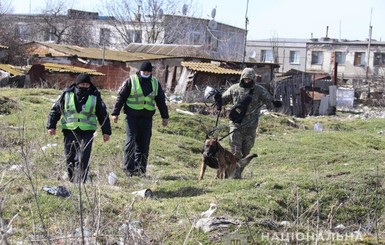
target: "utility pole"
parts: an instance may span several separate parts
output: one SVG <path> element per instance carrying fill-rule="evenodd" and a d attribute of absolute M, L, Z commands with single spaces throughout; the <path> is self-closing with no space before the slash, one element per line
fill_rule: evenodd
<path fill-rule="evenodd" d="M 365 72 L 366 72 L 365 78 L 367 83 L 368 83 L 368 96 L 370 99 L 370 86 L 369 75 L 369 71 L 370 53 L 371 40 L 372 34 L 372 28 L 371 23 L 372 13 L 373 9 L 371 9 L 370 19 L 369 26 L 369 37 L 368 44 L 367 55 L 366 64 L 366 68 Z"/>
<path fill-rule="evenodd" d="M 248 19 L 248 10 L 249 0 L 247 0 L 247 3 L 245 17 L 245 28 L 244 45 L 244 50 L 242 63 L 244 64 L 245 63 L 246 51 L 247 41 L 247 37 L 248 29 L 247 28 L 249 20 Z"/>

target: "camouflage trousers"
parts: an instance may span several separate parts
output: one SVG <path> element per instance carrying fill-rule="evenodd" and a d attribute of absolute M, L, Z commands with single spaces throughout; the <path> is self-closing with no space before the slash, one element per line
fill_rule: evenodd
<path fill-rule="evenodd" d="M 235 126 L 230 126 L 230 132 L 234 131 L 230 136 L 230 140 L 231 150 L 234 155 L 239 159 L 245 157 L 249 154 L 251 150 L 254 145 L 256 137 L 256 127 L 244 127 L 237 129 L 237 127 Z"/>
<path fill-rule="evenodd" d="M 230 136 L 230 140 L 231 150 L 234 155 L 239 159 L 246 157 L 250 152 L 254 144 L 256 137 L 256 128 L 254 127 L 243 127 L 233 132 Z M 243 178 L 241 176 L 244 169 L 245 168 L 239 167 L 236 172 L 234 178 L 239 179 Z M 238 128 L 234 126 L 230 126 L 230 132 L 236 129 Z"/>

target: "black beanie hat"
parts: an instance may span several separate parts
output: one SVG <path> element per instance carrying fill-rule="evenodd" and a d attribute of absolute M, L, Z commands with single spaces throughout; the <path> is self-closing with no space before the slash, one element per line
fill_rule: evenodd
<path fill-rule="evenodd" d="M 152 72 L 152 66 L 151 62 L 147 61 L 146 61 L 144 62 L 143 62 L 140 68 L 140 71 L 143 71 Z"/>
<path fill-rule="evenodd" d="M 84 73 L 82 73 L 78 75 L 76 79 L 76 85 L 80 84 L 81 83 L 86 83 L 91 84 L 91 80 L 89 75 Z"/>

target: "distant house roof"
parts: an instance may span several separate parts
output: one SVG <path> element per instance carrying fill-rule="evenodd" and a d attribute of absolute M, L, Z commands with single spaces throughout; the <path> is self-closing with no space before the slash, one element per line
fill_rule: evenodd
<path fill-rule="evenodd" d="M 88 48 L 70 45 L 65 45 L 48 43 L 36 42 L 31 42 L 24 45 L 30 54 L 36 54 L 42 57 L 49 55 L 55 57 L 71 57 L 76 56 L 82 58 L 99 60 L 103 59 L 113 61 L 127 62 L 132 61 L 152 60 L 155 59 L 169 58 L 169 56 L 163 55 L 150 54 L 142 53 L 132 53 L 124 51 L 120 51 L 104 49 L 100 48 Z"/>
<path fill-rule="evenodd" d="M 48 63 L 44 63 L 45 71 L 51 72 L 64 73 L 76 73 L 74 74 L 85 73 L 91 75 L 104 76 L 105 74 L 95 71 L 97 70 L 83 68 L 74 66 L 60 64 Z M 16 76 L 17 75 L 24 75 L 26 69 L 22 69 L 21 67 L 14 66 L 7 64 L 0 64 L 0 70 L 2 70 Z"/>
<path fill-rule="evenodd" d="M 243 72 L 242 71 L 225 68 L 221 67 L 218 65 L 212 63 L 194 62 L 181 62 L 181 65 L 190 69 L 194 71 L 204 72 L 208 73 L 221 74 L 226 74 L 239 75 Z"/>
<path fill-rule="evenodd" d="M 201 45 L 188 45 L 166 44 L 148 44 L 130 43 L 126 49 L 127 52 L 140 53 L 154 54 L 159 55 L 164 55 L 176 57 L 195 57 L 210 58 L 210 56 Z"/>
<path fill-rule="evenodd" d="M 18 67 L 7 64 L 0 64 L 0 70 L 2 70 L 11 74 L 12 75 L 22 75 L 24 74 L 24 70 Z"/>
<path fill-rule="evenodd" d="M 280 75 L 282 76 L 278 77 L 281 79 L 279 80 L 284 80 L 280 77 L 285 77 L 294 75 L 303 74 L 303 73 L 306 74 L 312 75 L 314 80 L 320 80 L 327 79 L 331 79 L 331 76 L 328 74 L 322 71 L 314 71 L 308 70 L 310 71 L 304 72 L 299 70 L 293 69 L 291 69 L 286 72 Z"/>
<path fill-rule="evenodd" d="M 45 66 L 45 70 L 50 72 L 69 73 L 76 73 L 74 74 L 85 73 L 91 75 L 93 75 L 104 76 L 105 74 L 98 72 L 95 70 L 89 69 L 73 66 L 60 64 L 50 63 L 42 63 L 44 64 L 41 64 Z"/>
<path fill-rule="evenodd" d="M 8 49 L 8 47 L 0 44 L 0 48 L 4 49 Z"/>

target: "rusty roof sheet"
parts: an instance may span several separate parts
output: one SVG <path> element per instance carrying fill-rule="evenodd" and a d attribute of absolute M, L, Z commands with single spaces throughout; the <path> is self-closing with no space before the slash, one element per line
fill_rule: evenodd
<path fill-rule="evenodd" d="M 181 62 L 181 65 L 190 69 L 194 71 L 204 72 L 209 73 L 220 74 L 224 74 L 239 75 L 243 72 L 239 70 L 235 70 L 221 67 L 217 65 L 212 63 L 196 62 Z"/>
<path fill-rule="evenodd" d="M 0 70 L 2 70 L 11 74 L 15 76 L 18 75 L 22 75 L 24 74 L 24 70 L 19 67 L 14 66 L 7 64 L 0 64 Z"/>
<path fill-rule="evenodd" d="M 308 96 L 312 98 L 314 100 L 321 100 L 321 98 L 327 96 L 323 93 L 321 93 L 314 91 L 308 91 L 306 92 Z"/>
<path fill-rule="evenodd" d="M 134 43 L 130 43 L 126 49 L 126 51 L 131 52 L 139 52 L 151 54 L 164 55 L 176 57 L 195 57 L 210 58 L 210 56 L 201 45 L 188 45 L 166 44 L 148 44 Z"/>
<path fill-rule="evenodd" d="M 50 72 L 67 73 L 77 73 L 75 74 L 81 73 L 85 73 L 91 75 L 104 76 L 105 74 L 96 71 L 96 70 L 79 67 L 68 65 L 59 64 L 53 63 L 43 63 L 41 64 L 45 66 L 45 70 Z"/>
<path fill-rule="evenodd" d="M 274 81 L 277 82 L 285 80 L 289 78 L 292 78 L 292 76 L 279 76 L 278 78 L 278 76 L 274 78 Z"/>
<path fill-rule="evenodd" d="M 66 57 L 77 56 L 81 58 L 94 59 L 102 59 L 114 61 L 118 61 L 125 62 L 134 61 L 151 60 L 156 59 L 169 58 L 169 56 L 143 53 L 138 52 L 134 53 L 125 51 L 121 51 L 98 48 L 88 48 L 70 45 L 66 45 L 47 43 L 36 42 L 32 42 L 27 44 L 27 50 L 33 54 L 37 54 L 41 57 L 48 55 L 55 56 Z"/>

